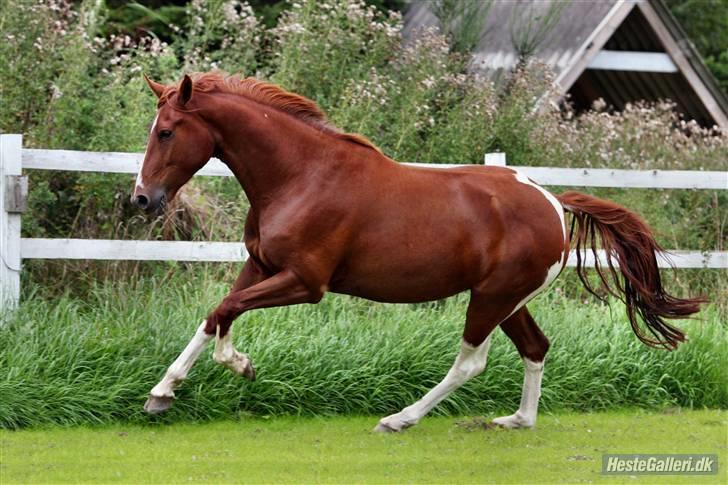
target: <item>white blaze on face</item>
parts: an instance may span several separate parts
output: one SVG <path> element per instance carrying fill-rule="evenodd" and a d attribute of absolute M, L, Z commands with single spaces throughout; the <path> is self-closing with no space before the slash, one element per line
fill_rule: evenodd
<path fill-rule="evenodd" d="M 146 160 L 146 152 L 145 150 L 144 158 L 143 160 L 136 179 L 136 187 L 140 188 L 140 189 L 144 188 L 144 185 L 142 179 L 142 174 L 144 163 L 145 158 Z M 159 115 L 157 114 L 153 122 L 152 126 L 150 130 L 150 136 L 152 135 L 157 124 L 158 119 Z M 148 149 L 148 144 L 147 147 Z"/>

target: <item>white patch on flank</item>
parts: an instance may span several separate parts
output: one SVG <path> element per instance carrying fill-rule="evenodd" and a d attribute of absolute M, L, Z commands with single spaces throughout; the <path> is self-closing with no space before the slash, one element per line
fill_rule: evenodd
<path fill-rule="evenodd" d="M 490 347 L 491 335 L 476 348 L 463 340 L 461 346 L 461 350 L 450 370 L 442 381 L 417 402 L 405 408 L 400 412 L 381 419 L 375 431 L 399 431 L 415 424 L 432 409 L 452 392 L 458 388 L 470 379 L 478 375 L 485 369 L 488 352 Z"/>
<path fill-rule="evenodd" d="M 212 335 L 208 335 L 204 331 L 207 321 L 203 321 L 198 328 L 194 336 L 183 351 L 169 368 L 161 381 L 151 390 L 150 395 L 157 397 L 174 397 L 174 390 L 181 382 L 185 380 L 189 371 L 207 344 L 212 339 Z"/>
<path fill-rule="evenodd" d="M 146 160 L 146 149 L 145 152 L 144 157 L 136 179 L 136 186 L 139 188 L 144 188 L 144 185 L 142 179 L 142 174 L 144 163 L 145 158 Z M 154 131 L 155 127 L 156 127 L 159 115 L 157 114 L 153 122 L 152 126 L 150 130 L 150 136 Z"/>
<path fill-rule="evenodd" d="M 543 283 L 535 290 L 528 295 L 522 300 L 518 303 L 508 316 L 510 316 L 527 303 L 538 294 L 554 281 L 559 274 L 563 266 L 563 261 L 560 257 L 548 270 L 547 275 Z"/>
<path fill-rule="evenodd" d="M 541 383 L 544 370 L 544 362 L 535 362 L 524 357 L 524 380 L 522 392 L 522 396 L 519 408 L 513 415 L 501 417 L 494 419 L 493 423 L 509 428 L 533 427 L 536 421 L 539 401 L 541 393 Z"/>
<path fill-rule="evenodd" d="M 535 290 L 518 303 L 509 316 L 514 313 L 554 281 L 559 274 L 568 256 L 568 250 L 565 249 L 557 261 L 548 269 L 546 277 L 543 283 Z M 553 194 L 550 193 L 530 180 L 523 174 L 514 170 L 514 175 L 519 182 L 529 185 L 539 190 L 553 207 L 554 207 L 560 220 L 564 242 L 566 239 L 566 227 L 563 207 Z"/>
<path fill-rule="evenodd" d="M 564 212 L 563 208 L 561 204 L 554 195 L 544 189 L 530 180 L 523 174 L 516 171 L 515 173 L 516 179 L 520 182 L 531 186 L 539 190 L 544 196 L 552 205 L 556 211 L 561 223 L 564 240 L 566 239 L 566 230 Z"/>

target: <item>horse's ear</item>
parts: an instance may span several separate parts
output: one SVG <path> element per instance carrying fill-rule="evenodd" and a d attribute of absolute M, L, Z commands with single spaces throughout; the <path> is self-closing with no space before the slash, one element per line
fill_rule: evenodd
<path fill-rule="evenodd" d="M 177 102 L 181 105 L 185 105 L 191 99 L 193 90 L 193 84 L 191 79 L 186 73 L 183 79 L 180 84 L 178 92 Z"/>
<path fill-rule="evenodd" d="M 143 74 L 145 80 L 150 88 L 156 96 L 158 98 L 160 98 L 165 88 L 164 84 L 157 83 L 153 81 L 145 74 Z"/>

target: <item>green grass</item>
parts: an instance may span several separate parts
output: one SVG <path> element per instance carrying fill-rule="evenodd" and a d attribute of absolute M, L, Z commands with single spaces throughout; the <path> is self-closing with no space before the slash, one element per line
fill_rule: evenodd
<path fill-rule="evenodd" d="M 0 481 L 5 484 L 62 482 L 129 483 L 233 482 L 246 483 L 469 483 L 496 482 L 521 483 L 591 482 L 630 483 L 726 483 L 727 452 L 725 411 L 676 411 L 672 414 L 656 414 L 636 411 L 589 414 L 561 414 L 541 416 L 537 429 L 513 431 L 464 426 L 458 422 L 473 423 L 473 418 L 426 418 L 417 426 L 399 435 L 378 435 L 370 432 L 377 419 L 359 417 L 247 419 L 209 423 L 144 426 L 121 426 L 0 432 L 2 459 Z M 719 476 L 601 476 L 601 455 L 606 453 L 718 453 Z"/>
<path fill-rule="evenodd" d="M 467 299 L 465 295 L 437 303 L 417 305 L 386 305 L 329 294 L 321 304 L 254 311 L 237 321 L 233 330 L 237 348 L 250 354 L 258 370 L 258 380 L 251 384 L 211 361 L 208 348 L 179 391 L 172 411 L 159 418 L 150 418 L 141 411 L 148 392 L 189 340 L 200 321 L 227 291 L 227 287 L 205 273 L 193 279 L 181 271 L 172 280 L 100 286 L 82 299 L 69 297 L 47 300 L 30 296 L 4 325 L 0 337 L 0 428 L 17 428 L 55 424 L 147 423 L 234 418 L 241 415 L 382 415 L 392 413 L 418 399 L 446 374 L 458 350 Z M 629 406 L 653 409 L 669 406 L 724 408 L 728 406 L 726 371 L 728 354 L 724 319 L 716 307 L 707 307 L 701 314 L 702 321 L 681 322 L 691 341 L 673 353 L 646 348 L 633 335 L 619 302 L 610 308 L 592 299 L 579 303 L 551 291 L 528 306 L 552 342 L 543 385 L 542 409 L 549 411 L 570 410 L 590 411 Z M 503 333 L 497 330 L 486 370 L 435 409 L 435 414 L 449 415 L 512 412 L 519 404 L 523 370 L 516 351 Z"/>

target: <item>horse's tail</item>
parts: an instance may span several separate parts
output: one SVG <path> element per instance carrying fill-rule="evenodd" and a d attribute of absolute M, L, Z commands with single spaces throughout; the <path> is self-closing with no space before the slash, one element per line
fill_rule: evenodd
<path fill-rule="evenodd" d="M 685 335 L 681 330 L 667 323 L 664 319 L 686 317 L 699 311 L 700 305 L 708 300 L 702 297 L 683 299 L 669 295 L 663 288 L 655 253 L 664 253 L 647 224 L 633 212 L 612 202 L 576 192 L 566 192 L 557 197 L 566 211 L 573 213 L 572 228 L 572 240 L 576 239 L 577 273 L 588 291 L 597 296 L 586 275 L 582 252 L 590 247 L 594 255 L 596 272 L 608 291 L 622 300 L 627 308 L 627 314 L 634 332 L 641 341 L 649 346 L 671 350 L 675 349 L 679 342 L 685 342 Z M 606 273 L 597 256 L 597 234 L 607 257 L 608 274 Z M 642 329 L 637 320 L 637 314 L 643 320 L 651 336 Z M 615 259 L 623 278 L 619 278 L 614 263 Z M 574 239 L 574 225 L 578 225 L 578 231 Z"/>

